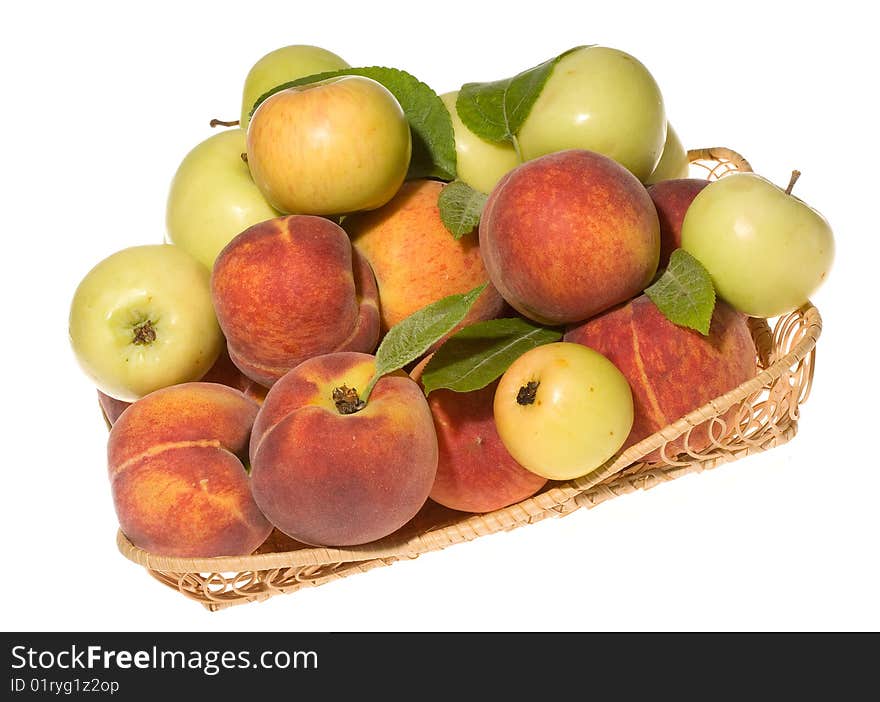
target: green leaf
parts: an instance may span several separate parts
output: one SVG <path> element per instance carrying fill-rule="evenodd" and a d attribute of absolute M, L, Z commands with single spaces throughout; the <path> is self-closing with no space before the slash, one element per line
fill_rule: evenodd
<path fill-rule="evenodd" d="M 262 102 L 270 96 L 285 89 L 345 75 L 356 75 L 370 78 L 382 84 L 393 94 L 400 104 L 410 125 L 412 136 L 412 156 L 407 178 L 435 177 L 447 180 L 454 179 L 456 174 L 456 157 L 453 127 L 449 113 L 438 95 L 427 85 L 405 71 L 393 68 L 373 66 L 374 67 L 349 68 L 316 74 L 282 84 L 261 95 L 251 111 L 251 115 Z"/>
<path fill-rule="evenodd" d="M 447 340 L 434 354 L 422 373 L 422 382 L 426 395 L 440 387 L 459 392 L 467 392 L 483 388 L 502 375 L 517 358 L 530 349 L 559 340 L 562 336 L 562 330 L 544 327 L 520 318 L 505 318 L 476 323 L 461 330 Z"/>
<path fill-rule="evenodd" d="M 699 261 L 683 249 L 677 249 L 672 253 L 667 268 L 658 280 L 644 291 L 666 318 L 678 325 L 687 327 L 698 331 L 707 336 L 715 304 L 715 290 L 709 273 Z"/>
<path fill-rule="evenodd" d="M 472 188 L 464 182 L 456 180 L 446 185 L 441 191 L 438 200 L 440 216 L 444 225 L 453 235 L 456 240 L 469 233 L 479 224 L 481 213 L 488 197 L 487 195 Z"/>
<path fill-rule="evenodd" d="M 448 296 L 415 312 L 391 328 L 385 336 L 376 353 L 376 370 L 374 375 L 360 399 L 365 402 L 379 378 L 400 368 L 423 355 L 430 347 L 448 333 L 462 321 L 474 303 L 489 284 L 485 283 L 466 293 Z"/>
<path fill-rule="evenodd" d="M 552 72 L 557 62 L 569 53 L 581 47 L 577 47 L 508 79 L 484 83 L 468 83 L 462 86 L 456 101 L 456 110 L 463 123 L 474 133 L 484 139 L 495 142 L 509 141 L 516 144 L 515 138 Z"/>

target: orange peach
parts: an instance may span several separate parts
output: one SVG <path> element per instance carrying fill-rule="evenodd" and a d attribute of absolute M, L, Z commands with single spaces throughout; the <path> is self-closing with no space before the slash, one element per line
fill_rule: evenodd
<path fill-rule="evenodd" d="M 756 374 L 756 350 L 745 317 L 720 300 L 716 303 L 708 337 L 670 322 L 647 296 L 642 296 L 571 329 L 565 334 L 565 340 L 585 345 L 605 355 L 626 377 L 633 391 L 634 419 L 632 430 L 623 448 L 627 448 L 713 399 L 735 388 Z M 692 429 L 687 448 L 697 453 L 711 445 L 709 422 Z M 670 458 L 685 450 L 685 437 L 668 443 L 665 453 Z M 643 460 L 656 461 L 661 455 L 659 449 Z"/>
<path fill-rule="evenodd" d="M 331 220 L 316 216 L 295 215 L 268 220 L 250 227 L 233 239 L 218 256 L 212 273 L 212 296 L 220 325 L 227 339 L 230 357 L 245 375 L 262 385 L 270 386 L 289 370 L 310 357 L 335 351 L 372 351 L 378 342 L 379 320 L 375 279 L 368 263 L 352 249 L 345 231 Z"/>
<path fill-rule="evenodd" d="M 532 496 L 545 485 L 546 479 L 523 468 L 506 450 L 496 430 L 493 412 L 494 397 L 498 380 L 483 388 L 465 393 L 459 393 L 444 389 L 435 390 L 427 397 L 438 439 L 439 453 L 437 474 L 429 496 L 432 500 L 452 509 L 468 512 L 483 513 L 503 508 Z M 417 382 L 429 359 L 425 359 L 410 373 Z"/>
<path fill-rule="evenodd" d="M 443 224 L 439 214 L 438 199 L 444 183 L 428 180 L 418 180 L 405 183 L 392 200 L 378 210 L 348 216 L 342 224 L 350 235 L 354 246 L 369 262 L 375 274 L 379 292 L 382 328 L 386 331 L 417 310 L 446 296 L 466 292 L 488 281 L 488 276 L 482 261 L 477 234 L 473 232 L 456 240 Z M 461 326 L 471 322 L 494 318 L 501 310 L 503 302 L 497 291 L 490 285 L 473 306 Z"/>
<path fill-rule="evenodd" d="M 615 161 L 591 151 L 573 149 L 547 155 L 521 165 L 500 180 L 487 201 L 479 227 L 480 249 L 491 281 L 506 301 L 523 315 L 544 324 L 557 324 L 579 322 L 641 293 L 654 276 L 658 265 L 660 241 L 658 217 L 652 202 L 643 185 L 629 171 Z"/>
<path fill-rule="evenodd" d="M 375 386 L 364 407 L 360 407 L 358 391 L 365 389 L 375 370 L 375 357 L 366 354 L 343 352 L 314 357 L 300 364 L 276 383 L 269 392 L 255 422 L 250 447 L 254 496 L 262 511 L 277 528 L 300 542 L 324 546 L 346 546 L 369 542 L 391 534 L 411 519 L 427 500 L 437 469 L 437 439 L 428 405 L 418 385 L 402 372 L 382 377 Z"/>
<path fill-rule="evenodd" d="M 260 407 L 237 390 L 213 383 L 194 382 L 172 386 L 155 391 L 134 403 L 121 415 L 111 429 L 108 444 L 108 462 L 113 498 L 121 529 L 134 545 L 157 555 L 188 557 L 207 557 L 250 554 L 269 536 L 271 526 L 257 506 L 251 493 L 249 478 L 240 457 L 245 455 L 253 422 Z"/>

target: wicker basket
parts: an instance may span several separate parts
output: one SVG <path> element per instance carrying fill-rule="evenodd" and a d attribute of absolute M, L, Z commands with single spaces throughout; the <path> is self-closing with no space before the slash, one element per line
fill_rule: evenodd
<path fill-rule="evenodd" d="M 487 514 L 473 515 L 449 510 L 430 501 L 412 521 L 389 537 L 361 546 L 343 549 L 310 547 L 293 541 L 276 530 L 256 553 L 247 557 L 181 558 L 156 556 L 132 545 L 120 530 L 117 539 L 119 550 L 128 559 L 146 568 L 157 580 L 214 611 L 237 604 L 265 600 L 271 596 L 321 584 L 489 534 L 522 526 L 550 517 L 564 516 L 582 507 L 591 508 L 611 498 L 711 468 L 783 444 L 796 434 L 800 404 L 807 399 L 813 377 L 815 346 L 821 331 L 821 317 L 810 303 L 776 320 L 772 327 L 764 319 L 749 319 L 758 354 L 758 375 L 625 450 L 588 475 L 568 482 L 551 482 L 540 494 L 516 504 Z M 752 170 L 745 158 L 726 148 L 713 148 L 689 151 L 692 168 L 712 180 L 738 170 Z M 706 421 L 711 422 L 712 445 L 700 452 L 687 451 L 677 456 L 665 456 L 665 445 Z M 661 459 L 650 464 L 639 460 L 659 448 Z"/>

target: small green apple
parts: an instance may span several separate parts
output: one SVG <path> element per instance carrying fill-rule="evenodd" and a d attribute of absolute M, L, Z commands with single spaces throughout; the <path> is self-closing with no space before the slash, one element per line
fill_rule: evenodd
<path fill-rule="evenodd" d="M 276 217 L 280 214 L 270 206 L 252 179 L 247 165 L 240 156 L 246 151 L 245 131 L 241 129 L 230 129 L 209 137 L 189 152 L 180 165 L 172 181 L 166 209 L 167 240 L 181 247 L 210 269 L 220 251 L 238 234 L 253 224 Z"/>
<path fill-rule="evenodd" d="M 450 114 L 454 130 L 458 178 L 473 188 L 484 193 L 490 193 L 501 177 L 521 163 L 511 143 L 495 143 L 484 140 L 467 128 L 461 120 L 455 106 L 459 91 L 453 91 L 440 96 Z"/>
<path fill-rule="evenodd" d="M 750 316 L 770 318 L 790 312 L 805 303 L 827 277 L 834 258 L 834 238 L 828 222 L 817 212 L 799 199 L 762 177 L 752 173 L 737 173 L 707 185 L 694 199 L 688 208 L 683 222 L 681 235 L 682 247 L 700 261 L 709 272 L 718 294 L 738 310 Z"/>
<path fill-rule="evenodd" d="M 282 84 L 310 75 L 347 68 L 349 64 L 335 54 L 322 48 L 306 45 L 292 45 L 277 49 L 265 55 L 250 69 L 244 84 L 240 122 L 240 126 L 246 129 L 250 119 L 249 115 L 257 100 L 268 91 Z"/>
<path fill-rule="evenodd" d="M 688 154 L 679 137 L 671 124 L 667 123 L 667 133 L 666 140 L 660 160 L 651 175 L 646 179 L 645 184 L 649 185 L 668 180 L 686 179 L 689 174 L 689 163 Z"/>
<path fill-rule="evenodd" d="M 523 157 L 528 160 L 553 152 L 574 148 L 596 151 L 617 161 L 643 181 L 652 173 L 660 158 L 666 138 L 666 120 L 662 95 L 656 82 L 644 65 L 627 53 L 606 47 L 590 46 L 572 51 L 559 60 L 518 133 L 518 140 Z"/>
<path fill-rule="evenodd" d="M 378 208 L 390 200 L 404 182 L 411 156 L 411 131 L 403 110 L 392 93 L 375 80 L 360 76 L 343 76 L 280 91 L 266 99 L 255 112 L 247 132 L 248 164 L 255 182 L 268 201 L 279 211 L 292 214 L 335 215 Z"/>
<path fill-rule="evenodd" d="M 632 427 L 634 412 L 632 393 L 627 380 L 614 364 L 598 352 L 577 343 L 559 342 L 537 347 L 520 356 L 501 377 L 494 399 L 494 416 L 498 433 L 509 453 L 525 468 L 548 479 L 567 480 L 583 476 L 601 465 L 623 445 Z"/>
<path fill-rule="evenodd" d="M 102 392 L 116 399 L 131 402 L 157 389 L 179 383 L 199 380 L 211 367 L 221 352 L 224 342 L 211 301 L 208 270 L 185 251 L 172 245 L 162 244 L 131 247 L 113 254 L 96 265 L 82 280 L 74 294 L 69 316 L 69 332 L 72 348 L 82 368 Z"/>

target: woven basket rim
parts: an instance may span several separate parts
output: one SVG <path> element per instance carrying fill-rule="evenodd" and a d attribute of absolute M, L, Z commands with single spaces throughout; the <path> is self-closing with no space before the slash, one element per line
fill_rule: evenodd
<path fill-rule="evenodd" d="M 246 556 L 228 556 L 205 558 L 183 558 L 157 555 L 134 546 L 120 529 L 117 534 L 117 546 L 125 557 L 142 566 L 155 570 L 170 572 L 235 572 L 323 565 L 391 558 L 412 557 L 447 546 L 454 541 L 444 537 L 445 530 L 472 531 L 476 534 L 494 533 L 516 524 L 537 520 L 549 510 L 558 514 L 565 504 L 633 464 L 665 443 L 678 437 L 707 419 L 722 414 L 735 404 L 772 383 L 807 356 L 815 347 L 822 330 L 822 321 L 818 310 L 810 301 L 798 310 L 804 316 L 805 328 L 802 337 L 789 352 L 734 389 L 714 399 L 616 455 L 603 465 L 585 476 L 563 483 L 530 498 L 493 512 L 471 515 L 452 525 L 412 536 L 391 535 L 375 542 L 346 548 L 306 547 L 291 551 L 265 553 Z"/>

